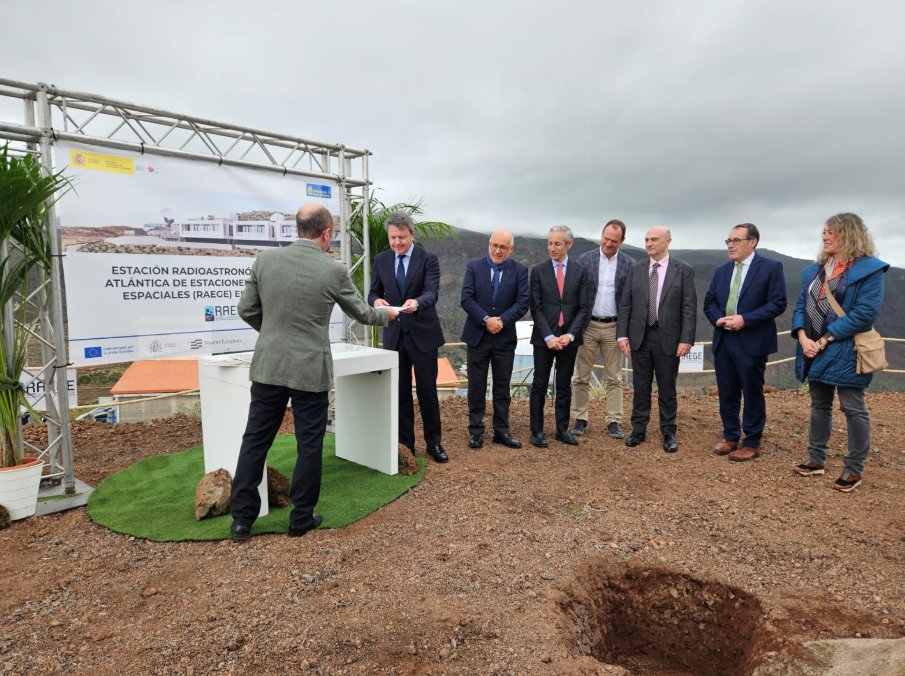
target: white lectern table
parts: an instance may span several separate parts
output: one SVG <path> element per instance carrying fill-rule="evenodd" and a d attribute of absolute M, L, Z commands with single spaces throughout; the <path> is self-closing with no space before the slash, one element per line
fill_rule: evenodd
<path fill-rule="evenodd" d="M 331 344 L 333 360 L 335 393 L 335 444 L 337 456 L 391 475 L 398 474 L 398 352 L 340 343 Z M 241 441 L 247 420 L 250 397 L 249 369 L 253 352 L 207 356 L 199 358 L 199 379 L 203 433 L 205 473 L 222 468 L 235 475 Z M 268 514 L 266 481 L 262 480 L 259 490 L 261 497 L 261 516 Z"/>

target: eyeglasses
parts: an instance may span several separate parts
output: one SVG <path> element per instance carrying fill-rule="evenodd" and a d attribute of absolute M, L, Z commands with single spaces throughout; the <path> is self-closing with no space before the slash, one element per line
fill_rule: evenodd
<path fill-rule="evenodd" d="M 741 242 L 750 240 L 753 238 L 747 237 L 745 238 L 732 238 L 724 240 L 727 246 L 738 246 Z"/>
<path fill-rule="evenodd" d="M 511 249 L 510 245 L 502 244 L 491 244 L 490 243 L 489 248 L 493 250 L 505 251 Z"/>

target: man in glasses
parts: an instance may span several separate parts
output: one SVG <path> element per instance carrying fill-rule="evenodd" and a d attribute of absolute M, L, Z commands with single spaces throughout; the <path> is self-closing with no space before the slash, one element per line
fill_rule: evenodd
<path fill-rule="evenodd" d="M 510 384 L 517 341 L 515 323 L 525 315 L 529 306 L 528 270 L 526 266 L 510 257 L 514 249 L 514 239 L 511 232 L 499 229 L 490 236 L 488 251 L 482 258 L 468 261 L 461 293 L 461 306 L 467 313 L 461 339 L 467 344 L 468 403 L 469 411 L 469 448 L 476 449 L 483 448 L 488 368 L 493 373 L 493 442 L 514 449 L 522 448 L 522 444 L 511 436 L 509 424 Z"/>
<path fill-rule="evenodd" d="M 704 301 L 704 313 L 714 327 L 712 346 L 719 396 L 719 407 L 723 430 L 723 440 L 714 447 L 715 454 L 740 462 L 752 460 L 760 455 L 761 439 L 766 420 L 765 398 L 763 392 L 765 367 L 768 355 L 778 351 L 775 319 L 785 311 L 787 303 L 783 266 L 780 262 L 757 254 L 755 250 L 759 242 L 759 230 L 754 224 L 746 223 L 733 227 L 726 241 L 730 261 L 716 269 Z M 742 396 L 745 402 L 740 425 L 739 417 Z"/>

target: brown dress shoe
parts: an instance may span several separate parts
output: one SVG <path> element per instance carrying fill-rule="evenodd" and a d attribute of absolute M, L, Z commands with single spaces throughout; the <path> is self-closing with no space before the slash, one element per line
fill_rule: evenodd
<path fill-rule="evenodd" d="M 717 444 L 714 448 L 714 453 L 721 456 L 727 455 L 734 451 L 738 448 L 738 441 L 728 441 L 724 440 Z"/>
<path fill-rule="evenodd" d="M 728 454 L 728 458 L 730 461 L 743 462 L 752 460 L 760 456 L 760 452 L 758 448 L 743 447 Z"/>

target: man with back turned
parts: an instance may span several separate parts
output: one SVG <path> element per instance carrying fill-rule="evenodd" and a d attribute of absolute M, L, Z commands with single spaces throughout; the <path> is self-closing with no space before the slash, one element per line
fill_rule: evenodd
<path fill-rule="evenodd" d="M 332 357 L 329 338 L 329 319 L 335 304 L 354 319 L 365 324 L 384 325 L 398 314 L 394 309 L 371 309 L 360 297 L 345 267 L 325 254 L 332 240 L 334 222 L 331 213 L 320 205 L 310 204 L 301 207 L 296 215 L 298 240 L 286 247 L 271 249 L 258 253 L 238 305 L 238 313 L 243 320 L 259 332 L 250 371 L 251 401 L 232 489 L 231 503 L 233 540 L 239 542 L 250 539 L 252 525 L 260 511 L 259 485 L 263 477 L 267 453 L 284 418 L 287 402 L 291 401 L 298 457 L 291 483 L 290 496 L 292 504 L 288 534 L 292 537 L 301 536 L 320 525 L 322 518 L 313 511 L 320 494 L 323 440 L 328 416 L 328 395 L 333 379 Z"/>

